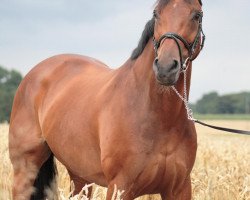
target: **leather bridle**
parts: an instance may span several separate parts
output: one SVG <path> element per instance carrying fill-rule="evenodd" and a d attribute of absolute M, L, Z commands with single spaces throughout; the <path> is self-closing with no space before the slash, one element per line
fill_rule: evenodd
<path fill-rule="evenodd" d="M 158 60 L 158 50 L 160 46 L 165 39 L 173 39 L 175 42 L 178 48 L 180 60 L 180 62 L 182 70 L 186 70 L 187 66 L 187 64 L 189 61 L 193 61 L 198 55 L 198 53 L 194 58 L 194 54 L 196 51 L 197 45 L 200 44 L 199 49 L 200 52 L 203 49 L 205 40 L 205 35 L 202 28 L 202 20 L 203 14 L 204 13 L 200 12 L 199 20 L 199 24 L 198 31 L 194 40 L 192 43 L 188 43 L 186 39 L 185 39 L 181 36 L 175 33 L 169 32 L 162 35 L 158 41 L 153 36 L 153 42 L 155 53 L 155 59 Z M 182 42 L 187 50 L 188 50 L 188 58 L 183 63 L 183 54 L 180 42 Z"/>

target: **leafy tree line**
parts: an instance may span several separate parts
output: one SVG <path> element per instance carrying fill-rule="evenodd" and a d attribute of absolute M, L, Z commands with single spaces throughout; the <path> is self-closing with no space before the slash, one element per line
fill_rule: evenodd
<path fill-rule="evenodd" d="M 14 96 L 17 88 L 22 79 L 22 76 L 19 72 L 15 70 L 8 70 L 0 66 L 0 122 L 2 122 L 9 121 L 10 115 L 11 110 Z"/>
<path fill-rule="evenodd" d="M 212 93 L 205 94 L 201 99 L 196 102 L 196 104 L 192 105 L 194 112 L 202 114 L 250 114 L 250 92 L 244 92 L 232 94 L 223 95 L 219 96 L 217 92 L 210 92 Z"/>

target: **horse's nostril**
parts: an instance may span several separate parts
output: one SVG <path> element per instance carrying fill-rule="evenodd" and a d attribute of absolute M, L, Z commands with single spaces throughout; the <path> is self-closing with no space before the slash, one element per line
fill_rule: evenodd
<path fill-rule="evenodd" d="M 170 64 L 169 69 L 169 71 L 172 71 L 178 68 L 178 61 L 176 60 L 172 60 L 174 61 Z"/>
<path fill-rule="evenodd" d="M 154 63 L 157 68 L 159 67 L 158 64 L 159 59 L 157 58 L 155 58 Z"/>

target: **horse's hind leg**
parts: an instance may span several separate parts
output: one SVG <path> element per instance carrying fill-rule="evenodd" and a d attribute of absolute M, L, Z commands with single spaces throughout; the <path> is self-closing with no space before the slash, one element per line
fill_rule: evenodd
<path fill-rule="evenodd" d="M 25 200 L 30 199 L 32 192 L 34 191 L 33 186 L 34 180 L 35 180 L 40 168 L 43 164 L 49 157 L 51 153 L 46 143 L 41 136 L 41 132 L 39 127 L 35 122 L 34 118 L 29 115 L 23 108 L 19 108 L 18 113 L 14 113 L 12 117 L 10 126 L 9 135 L 9 152 L 11 161 L 13 166 L 14 174 L 14 178 L 12 190 L 13 198 L 15 200 Z"/>

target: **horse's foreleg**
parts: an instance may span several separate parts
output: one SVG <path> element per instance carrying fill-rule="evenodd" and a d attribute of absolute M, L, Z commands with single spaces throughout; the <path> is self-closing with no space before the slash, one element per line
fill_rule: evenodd
<path fill-rule="evenodd" d="M 118 178 L 117 176 L 117 178 L 110 182 L 108 186 L 107 197 L 106 195 L 106 200 L 117 199 L 129 200 L 133 200 L 135 198 L 134 195 L 133 188 L 133 184 L 128 183 L 126 180 L 126 178 Z"/>
<path fill-rule="evenodd" d="M 162 200 L 191 200 L 192 193 L 191 184 L 191 179 L 192 178 L 188 177 L 185 182 L 183 186 L 177 194 L 172 194 L 168 195 L 164 193 L 161 193 L 161 196 Z"/>
<path fill-rule="evenodd" d="M 192 190 L 191 183 L 191 179 L 189 176 L 186 180 L 182 189 L 176 196 L 176 200 L 191 200 L 192 196 Z"/>
<path fill-rule="evenodd" d="M 80 193 L 83 188 L 86 184 L 90 184 L 91 183 L 87 181 L 80 178 L 81 177 L 76 176 L 71 172 L 68 170 L 68 171 L 71 181 L 73 181 L 74 185 L 73 191 L 73 195 L 76 195 Z M 92 191 L 92 187 L 90 187 L 89 189 L 88 187 L 88 192 L 86 195 L 85 191 L 83 194 L 87 196 L 89 198 L 91 197 Z M 71 189 L 72 191 L 72 188 Z"/>
<path fill-rule="evenodd" d="M 122 188 L 118 186 L 115 184 L 111 184 L 113 185 L 109 185 L 108 188 L 106 199 L 107 200 L 115 199 L 132 200 L 134 199 L 134 194 L 130 190 L 125 188 L 121 189 Z"/>

